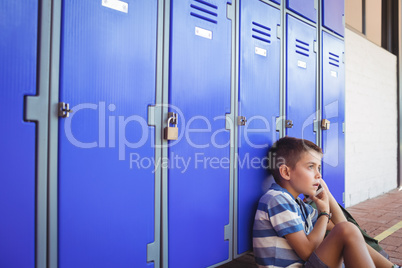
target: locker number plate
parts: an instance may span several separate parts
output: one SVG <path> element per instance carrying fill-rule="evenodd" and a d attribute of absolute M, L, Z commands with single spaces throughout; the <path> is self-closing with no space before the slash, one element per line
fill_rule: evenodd
<path fill-rule="evenodd" d="M 212 39 L 212 31 L 211 31 L 197 27 L 195 27 L 195 34 L 198 36 L 209 39 Z"/>
<path fill-rule="evenodd" d="M 255 54 L 257 54 L 265 57 L 267 56 L 267 52 L 266 49 L 258 48 L 260 47 L 255 47 Z"/>
<path fill-rule="evenodd" d="M 337 78 L 337 72 L 335 71 L 331 71 L 331 76 Z"/>
<path fill-rule="evenodd" d="M 300 61 L 299 59 L 298 63 L 298 67 L 305 69 L 307 68 L 307 63 L 303 61 Z"/>
<path fill-rule="evenodd" d="M 116 0 L 102 0 L 102 6 L 116 10 L 121 12 L 128 13 L 128 3 L 122 1 Z"/>

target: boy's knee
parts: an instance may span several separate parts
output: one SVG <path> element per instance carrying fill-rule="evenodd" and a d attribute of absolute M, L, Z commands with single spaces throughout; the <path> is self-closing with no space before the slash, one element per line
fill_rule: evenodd
<path fill-rule="evenodd" d="M 362 237 L 360 230 L 352 223 L 348 222 L 341 222 L 343 223 L 336 224 L 333 230 L 334 231 L 335 231 L 345 239 L 354 239 L 358 238 L 358 239 Z"/>

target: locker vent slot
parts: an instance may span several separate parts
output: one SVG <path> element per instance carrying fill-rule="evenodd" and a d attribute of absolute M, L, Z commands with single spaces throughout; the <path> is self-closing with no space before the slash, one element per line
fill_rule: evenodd
<path fill-rule="evenodd" d="M 334 66 L 339 67 L 340 57 L 340 56 L 333 53 L 329 52 L 329 64 L 333 65 Z"/>
<path fill-rule="evenodd" d="M 192 7 L 193 12 L 190 12 L 190 15 L 195 17 L 212 23 L 217 24 L 217 19 L 213 19 L 218 17 L 218 14 L 215 12 L 210 10 L 211 8 L 217 10 L 218 8 L 217 6 L 202 0 L 195 0 L 196 3 L 190 5 L 191 9 Z M 209 16 L 213 16 L 213 18 L 208 17 Z"/>
<path fill-rule="evenodd" d="M 271 33 L 270 35 L 271 30 L 272 29 L 264 25 L 257 23 L 253 21 L 252 24 L 253 24 L 252 29 L 252 33 L 253 31 L 252 37 L 256 39 L 267 43 L 271 43 L 270 38 L 271 40 Z"/>
<path fill-rule="evenodd" d="M 309 44 L 298 39 L 296 39 L 296 48 L 295 52 L 304 56 L 309 57 L 309 53 L 310 49 L 309 48 Z"/>
<path fill-rule="evenodd" d="M 194 1 L 205 5 L 215 9 L 219 9 L 218 8 L 217 6 L 205 1 L 201 0 L 196 0 Z"/>

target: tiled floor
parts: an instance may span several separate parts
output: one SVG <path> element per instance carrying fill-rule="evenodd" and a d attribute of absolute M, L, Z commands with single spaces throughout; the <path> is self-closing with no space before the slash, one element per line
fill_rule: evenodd
<path fill-rule="evenodd" d="M 394 190 L 390 192 L 348 208 L 347 209 L 352 215 L 363 229 L 365 229 L 370 236 L 375 237 L 387 231 L 388 236 L 384 238 L 380 241 L 380 245 L 390 255 L 390 261 L 402 266 L 402 191 Z M 255 268 L 256 266 L 252 252 L 245 255 L 227 264 L 220 266 L 220 268 Z"/>
<path fill-rule="evenodd" d="M 385 231 L 388 230 L 395 225 L 402 222 L 402 191 L 395 190 L 381 196 L 364 202 L 347 209 L 353 216 L 362 228 L 365 229 L 370 236 L 375 237 Z M 380 246 L 389 254 L 391 262 L 402 265 L 402 228 L 397 230 L 379 242 Z"/>

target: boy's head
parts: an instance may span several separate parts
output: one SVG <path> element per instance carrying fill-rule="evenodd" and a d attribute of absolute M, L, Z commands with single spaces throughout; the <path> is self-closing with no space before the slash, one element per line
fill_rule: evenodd
<path fill-rule="evenodd" d="M 270 161 L 269 170 L 278 184 L 281 181 L 282 177 L 279 170 L 280 166 L 284 164 L 285 165 L 292 169 L 294 169 L 297 163 L 301 158 L 303 154 L 310 151 L 314 151 L 322 155 L 322 151 L 320 147 L 308 140 L 291 137 L 286 136 L 276 141 L 270 149 L 268 153 L 268 157 Z"/>

